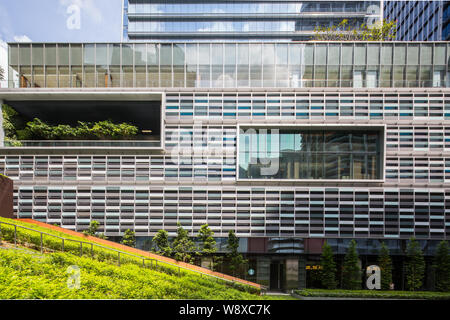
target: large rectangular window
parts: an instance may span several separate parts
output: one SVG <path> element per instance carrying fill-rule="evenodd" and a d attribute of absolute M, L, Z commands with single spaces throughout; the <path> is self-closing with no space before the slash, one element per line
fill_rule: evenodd
<path fill-rule="evenodd" d="M 382 178 L 382 139 L 383 133 L 377 129 L 369 129 L 365 130 L 341 129 L 327 130 L 313 129 L 241 128 L 239 138 L 239 179 L 306 179 L 329 180 L 377 180 Z"/>

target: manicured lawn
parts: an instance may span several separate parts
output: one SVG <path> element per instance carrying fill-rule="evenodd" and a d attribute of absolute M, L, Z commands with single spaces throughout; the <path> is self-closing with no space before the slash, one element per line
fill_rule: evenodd
<path fill-rule="evenodd" d="M 304 289 L 295 291 L 296 294 L 303 297 L 316 297 L 355 298 L 374 298 L 397 299 L 416 299 L 439 300 L 450 300 L 450 292 L 443 293 L 443 292 L 415 291 L 416 292 L 406 291 L 390 291 L 368 290 L 337 290 L 315 289 Z"/>

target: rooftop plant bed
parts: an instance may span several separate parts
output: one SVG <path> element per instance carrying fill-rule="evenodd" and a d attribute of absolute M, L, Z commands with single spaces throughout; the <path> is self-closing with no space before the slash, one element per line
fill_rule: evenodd
<path fill-rule="evenodd" d="M 49 125 L 37 118 L 32 121 L 27 123 L 27 127 L 23 130 L 21 140 L 125 140 L 130 139 L 137 135 L 138 131 L 138 127 L 125 123 L 115 124 L 110 120 L 91 123 L 78 121 L 78 126 L 74 127 L 67 125 Z"/>
<path fill-rule="evenodd" d="M 74 126 L 65 124 L 51 125 L 36 117 L 31 121 L 26 122 L 15 109 L 7 105 L 2 105 L 2 112 L 4 120 L 5 144 L 12 146 L 22 146 L 21 141 L 34 140 L 125 140 L 129 140 L 133 139 L 138 135 L 139 131 L 138 127 L 128 123 L 114 123 L 110 120 L 106 120 L 94 122 L 88 122 L 78 121 L 78 125 Z"/>

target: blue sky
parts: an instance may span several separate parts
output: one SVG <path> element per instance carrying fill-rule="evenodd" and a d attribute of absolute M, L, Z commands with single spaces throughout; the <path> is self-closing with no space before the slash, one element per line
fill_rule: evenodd
<path fill-rule="evenodd" d="M 38 42 L 113 42 L 121 40 L 122 8 L 122 0 L 0 0 L 0 39 L 7 42 L 32 40 Z"/>

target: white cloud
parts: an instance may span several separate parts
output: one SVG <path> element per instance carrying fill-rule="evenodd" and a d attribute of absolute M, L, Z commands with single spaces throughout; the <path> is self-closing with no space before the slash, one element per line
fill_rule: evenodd
<path fill-rule="evenodd" d="M 14 36 L 14 41 L 17 42 L 30 42 L 32 41 L 28 36 L 24 35 L 19 35 L 21 36 Z"/>
<path fill-rule="evenodd" d="M 95 0 L 59 0 L 60 5 L 65 7 L 66 8 L 72 5 L 78 6 L 82 15 L 87 14 L 90 18 L 92 20 L 97 24 L 101 24 L 103 21 L 103 15 L 101 10 L 94 4 Z M 63 11 L 66 12 L 66 10 Z"/>
<path fill-rule="evenodd" d="M 163 14 L 165 13 L 161 8 L 160 10 L 160 5 L 154 4 L 150 4 L 150 11 L 155 14 L 157 13 L 158 14 Z"/>
<path fill-rule="evenodd" d="M 201 32 L 227 32 L 225 31 L 231 32 L 229 31 L 233 32 L 234 30 L 232 23 L 226 22 L 214 22 L 210 27 L 202 28 L 201 28 L 196 31 Z"/>
<path fill-rule="evenodd" d="M 200 32 L 233 32 L 235 31 L 232 22 L 215 22 L 210 26 L 205 28 L 201 28 L 196 31 Z M 212 12 L 214 14 L 223 14 L 227 13 L 224 10 L 220 9 L 213 9 Z"/>

